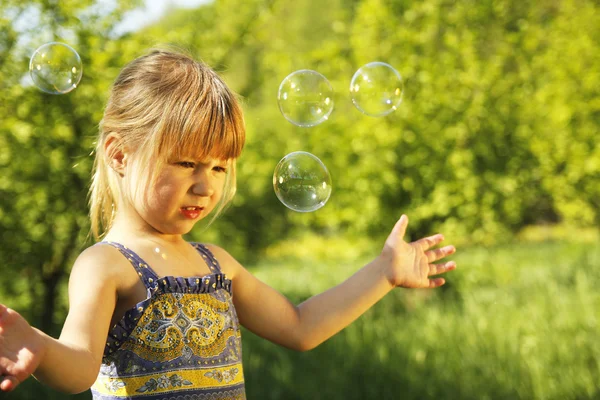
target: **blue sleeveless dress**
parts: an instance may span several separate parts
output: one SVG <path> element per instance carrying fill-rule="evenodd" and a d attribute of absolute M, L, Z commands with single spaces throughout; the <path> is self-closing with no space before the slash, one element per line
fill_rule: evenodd
<path fill-rule="evenodd" d="M 109 332 L 99 375 L 91 389 L 94 400 L 138 399 L 151 400 L 205 400 L 246 399 L 242 363 L 240 326 L 232 300 L 231 281 L 222 273 L 218 262 L 209 250 L 202 244 L 192 243 L 210 268 L 211 274 L 200 277 L 183 278 L 170 276 L 159 278 L 149 265 L 131 250 L 120 244 L 112 242 L 100 242 L 116 247 L 131 262 L 147 289 L 147 298 L 126 312 L 124 316 Z"/>

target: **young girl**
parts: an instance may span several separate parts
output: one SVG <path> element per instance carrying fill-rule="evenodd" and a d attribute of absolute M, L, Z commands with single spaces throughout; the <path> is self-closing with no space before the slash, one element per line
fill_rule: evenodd
<path fill-rule="evenodd" d="M 100 127 L 91 192 L 91 215 L 94 234 L 104 239 L 84 251 L 75 261 L 69 281 L 70 309 L 59 340 L 31 327 L 18 313 L 0 304 L 0 390 L 11 391 L 32 374 L 40 381 L 62 392 L 79 393 L 91 387 L 94 399 L 245 399 L 241 347 L 240 324 L 259 336 L 283 346 L 300 351 L 312 349 L 351 323 L 395 287 L 440 287 L 445 279 L 429 277 L 455 269 L 455 262 L 434 263 L 455 251 L 453 245 L 434 249 L 443 239 L 441 233 L 409 243 L 403 240 L 409 219 L 404 215 L 397 221 L 379 256 L 341 284 L 296 306 L 250 273 L 224 250 L 215 245 L 186 242 L 183 237 L 199 221 L 212 213 L 216 216 L 232 198 L 235 190 L 235 163 L 244 146 L 245 132 L 241 108 L 234 95 L 213 70 L 181 53 L 156 49 L 128 64 L 116 79 Z"/>

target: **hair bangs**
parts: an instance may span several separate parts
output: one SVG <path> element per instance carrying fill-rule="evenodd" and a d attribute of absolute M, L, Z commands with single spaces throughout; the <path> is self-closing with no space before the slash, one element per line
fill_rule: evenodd
<path fill-rule="evenodd" d="M 200 97 L 196 94 L 188 94 L 185 99 L 174 99 L 171 111 L 163 116 L 166 120 L 162 127 L 160 148 L 159 153 L 164 154 L 169 158 L 184 159 L 182 158 L 199 159 L 213 158 L 223 160 L 237 159 L 241 155 L 245 140 L 245 127 L 241 108 L 231 92 L 223 90 L 224 85 L 220 82 L 209 87 Z M 201 97 L 201 101 L 194 101 L 190 99 Z"/>

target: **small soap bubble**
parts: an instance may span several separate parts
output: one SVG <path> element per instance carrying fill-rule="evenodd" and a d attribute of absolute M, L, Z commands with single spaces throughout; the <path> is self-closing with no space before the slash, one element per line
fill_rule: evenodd
<path fill-rule="evenodd" d="M 304 151 L 297 151 L 287 155 L 280 160 L 275 169 L 273 177 L 273 184 L 275 192 L 279 200 L 287 207 L 292 210 L 300 212 L 310 212 L 318 210 L 325 205 L 331 194 L 332 188 L 330 175 L 328 170 L 321 160 L 312 154 Z"/>
<path fill-rule="evenodd" d="M 381 62 L 372 62 L 363 66 L 357 70 L 352 78 L 350 85 L 350 93 L 353 104 L 358 110 L 367 115 L 377 117 L 385 116 L 396 110 L 402 101 L 403 89 L 403 83 L 401 75 L 389 64 Z"/>
<path fill-rule="evenodd" d="M 32 55 L 29 66 L 30 75 L 36 87 L 47 93 L 54 94 L 65 94 L 75 89 L 81 80 L 82 74 L 82 63 L 79 54 L 72 48 L 64 43 L 50 42 L 39 47 Z"/>
<path fill-rule="evenodd" d="M 293 124 L 302 127 L 310 127 L 315 126 L 327 120 L 334 108 L 333 93 L 333 89 L 326 77 L 316 71 L 304 69 L 296 71 L 290 74 L 281 82 L 278 93 L 278 103 L 281 112 L 286 119 Z"/>

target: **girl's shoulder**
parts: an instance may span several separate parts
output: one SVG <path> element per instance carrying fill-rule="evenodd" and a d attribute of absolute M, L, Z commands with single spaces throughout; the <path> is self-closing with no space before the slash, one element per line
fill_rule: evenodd
<path fill-rule="evenodd" d="M 100 242 L 84 249 L 76 259 L 76 263 L 93 264 L 102 263 L 100 264 L 119 263 L 124 260 L 127 261 L 116 247 Z"/>
<path fill-rule="evenodd" d="M 125 276 L 124 271 L 131 269 L 129 262 L 114 246 L 97 244 L 89 247 L 83 250 L 76 259 L 71 272 L 71 279 L 76 279 L 79 281 L 104 281 L 121 282 Z M 133 274 L 134 279 L 137 277 Z"/>
<path fill-rule="evenodd" d="M 237 273 L 242 266 L 231 254 L 221 247 L 217 245 L 208 243 L 202 243 L 202 245 L 208 249 L 213 255 L 219 264 L 222 270 L 226 275 L 232 279 L 237 275 Z"/>

